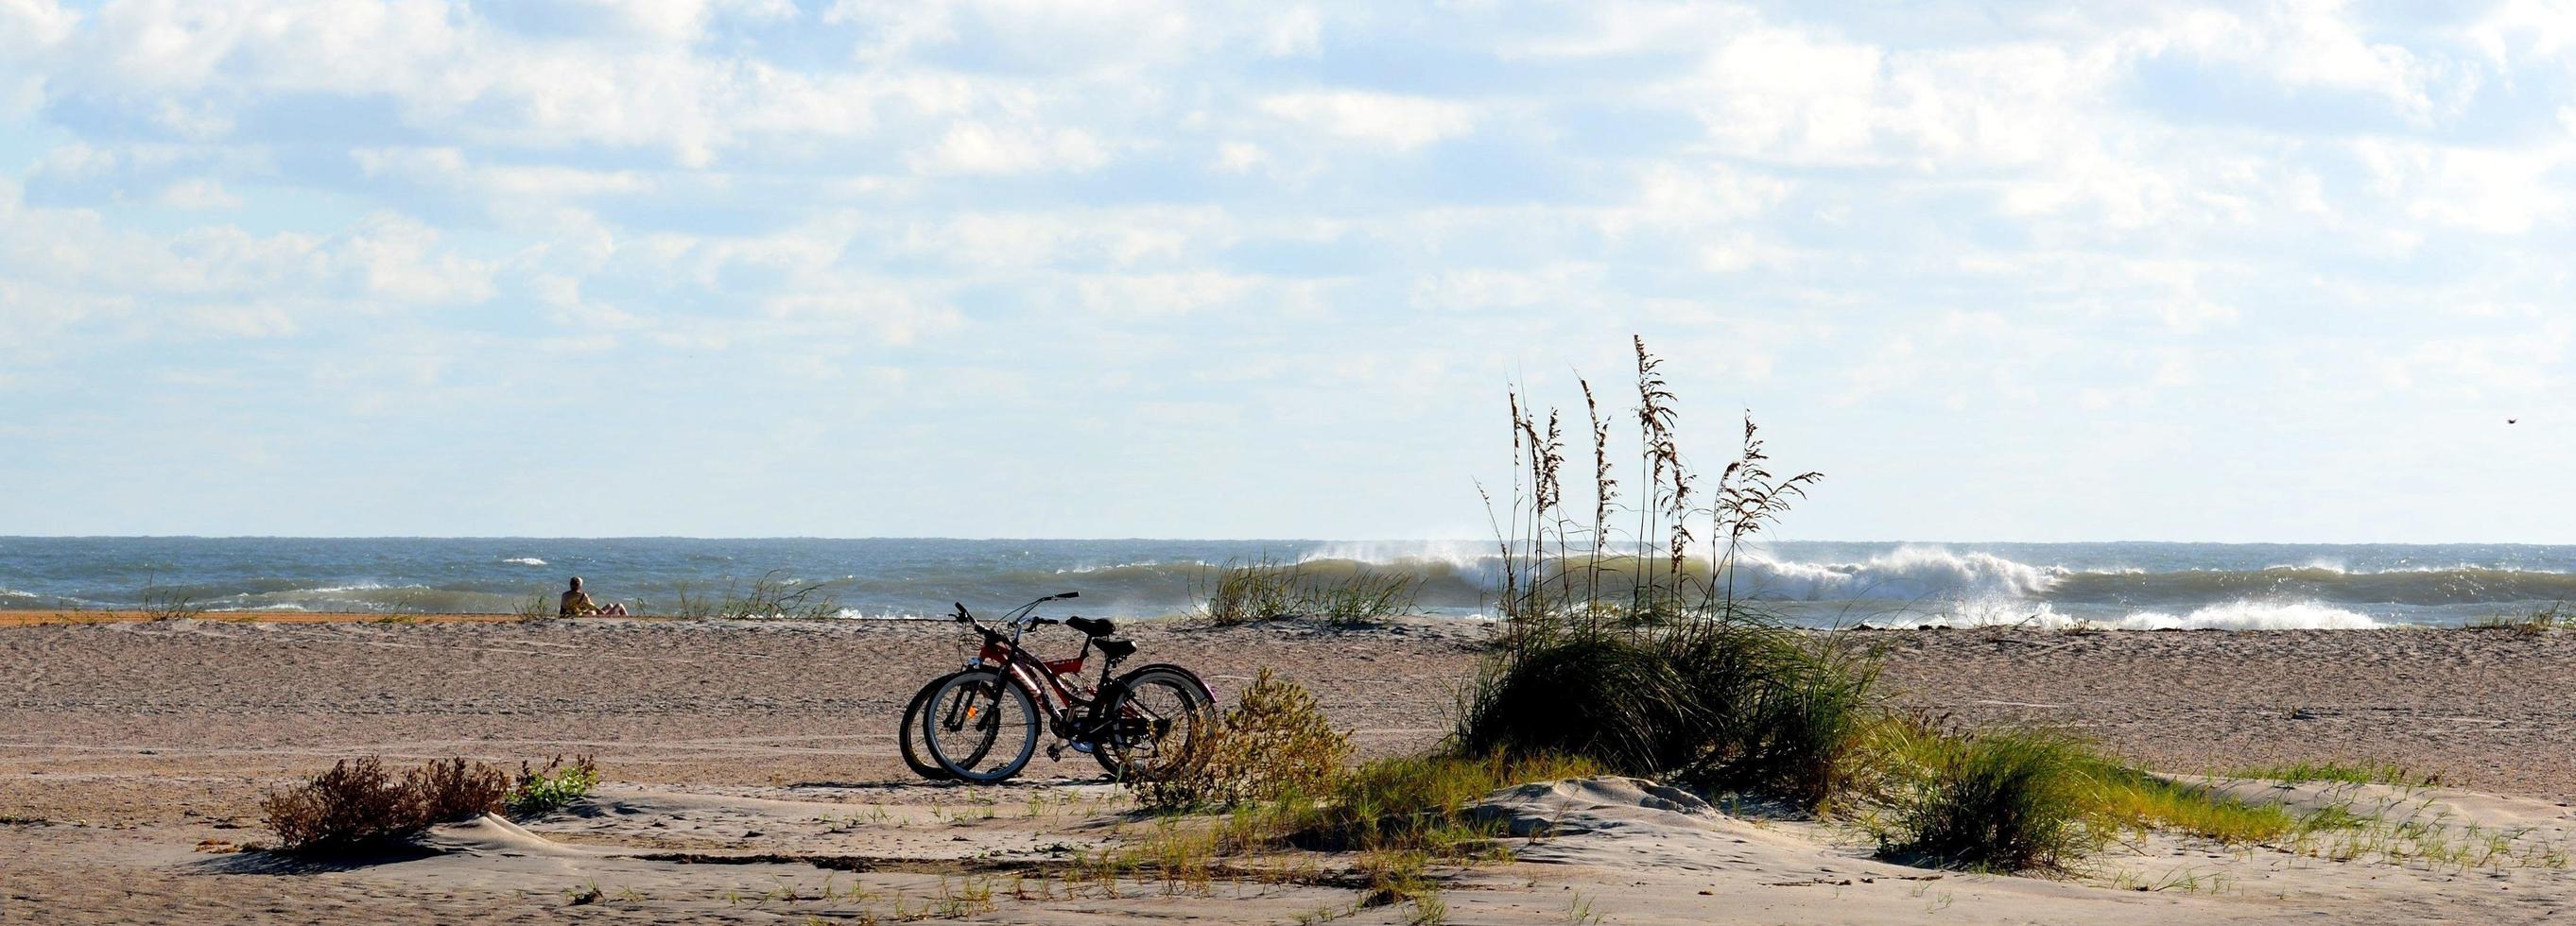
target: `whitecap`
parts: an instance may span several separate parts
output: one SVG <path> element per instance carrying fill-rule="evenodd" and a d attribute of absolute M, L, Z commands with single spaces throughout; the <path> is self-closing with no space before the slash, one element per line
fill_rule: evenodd
<path fill-rule="evenodd" d="M 1998 605 L 1937 614 L 1872 621 L 1867 626 L 1887 628 L 1958 627 L 2021 627 L 2046 630 L 2085 628 L 2131 631 L 2182 630 L 2362 630 L 2395 626 L 2359 613 L 2314 602 L 2237 600 L 2209 605 L 2181 615 L 2158 611 L 2137 611 L 2112 620 L 2083 619 L 2059 613 L 2045 603 L 2029 606 Z"/>

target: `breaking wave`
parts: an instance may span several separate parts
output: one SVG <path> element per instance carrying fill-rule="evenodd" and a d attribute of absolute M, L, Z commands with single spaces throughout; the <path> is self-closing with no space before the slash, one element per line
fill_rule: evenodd
<path fill-rule="evenodd" d="M 1936 615 L 1914 616 L 1868 621 L 1865 626 L 1896 628 L 2025 626 L 2040 629 L 2071 629 L 2080 627 L 2136 631 L 2185 630 L 2343 630 L 2376 629 L 2395 625 L 2356 612 L 2310 602 L 2229 601 L 2198 608 L 2181 615 L 2157 611 L 2141 611 L 2114 618 L 2096 619 L 2064 615 L 2047 605 L 2016 611 L 2002 608 Z"/>
<path fill-rule="evenodd" d="M 1067 590 L 1082 594 L 1057 610 L 1091 616 L 1150 617 L 1189 612 L 1210 596 L 1228 566 L 1258 565 L 1297 571 L 1307 583 L 1331 584 L 1362 576 L 1408 578 L 1418 607 L 1435 616 L 1493 615 L 1506 570 L 1493 541 L 1393 542 L 1137 540 L 750 539 L 641 538 L 617 540 L 418 538 L 73 538 L 13 541 L 0 563 L 0 609 L 131 608 L 169 599 L 217 610 L 508 613 L 532 600 L 547 603 L 558 587 L 530 545 L 581 564 L 596 597 L 650 613 L 779 574 L 821 583 L 852 618 L 939 617 L 957 600 L 985 612 Z M 2028 622 L 2141 629 L 2357 628 L 2409 624 L 2459 625 L 2576 600 L 2576 547 L 2442 545 L 1981 544 L 1783 542 L 1748 549 L 1722 573 L 1702 558 L 1684 563 L 1693 582 L 1723 581 L 1733 594 L 1798 625 L 1970 625 Z M 1617 599 L 1642 563 L 1624 550 L 1590 563 L 1570 549 L 1582 585 Z"/>

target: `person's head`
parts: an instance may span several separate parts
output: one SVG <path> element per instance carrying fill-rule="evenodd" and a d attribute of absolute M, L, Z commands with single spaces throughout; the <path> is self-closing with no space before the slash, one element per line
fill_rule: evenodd
<path fill-rule="evenodd" d="M 570 578 L 569 589 L 571 591 L 578 592 L 582 590 L 583 586 L 583 581 L 578 575 Z"/>

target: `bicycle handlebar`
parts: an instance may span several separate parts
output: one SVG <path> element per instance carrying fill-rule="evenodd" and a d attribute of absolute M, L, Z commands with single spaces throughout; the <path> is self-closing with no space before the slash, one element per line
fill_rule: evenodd
<path fill-rule="evenodd" d="M 1002 624 L 1025 623 L 1031 626 L 1061 624 L 1061 620 L 1034 616 L 1032 612 L 1036 606 L 1050 601 L 1079 598 L 1079 591 L 1068 591 L 1034 600 L 1008 612 L 1002 620 Z M 954 609 L 954 619 L 959 623 L 974 626 L 981 626 L 962 602 L 952 602 Z"/>

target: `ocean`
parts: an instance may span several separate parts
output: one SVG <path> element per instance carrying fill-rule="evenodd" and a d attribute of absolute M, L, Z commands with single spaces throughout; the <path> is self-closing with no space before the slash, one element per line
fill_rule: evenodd
<path fill-rule="evenodd" d="M 1418 576 L 1420 608 L 1428 614 L 1474 620 L 1491 614 L 1498 562 L 1490 542 L 1345 541 L 548 538 L 0 538 L 0 610 L 133 609 L 150 598 L 185 599 L 209 611 L 278 610 L 501 614 L 530 599 L 550 601 L 569 575 L 584 576 L 595 597 L 651 613 L 686 590 L 706 591 L 772 574 L 825 583 L 848 619 L 915 618 L 945 614 L 952 600 L 990 611 L 1063 590 L 1082 593 L 1062 613 L 1134 617 L 1188 612 L 1210 585 L 1211 563 L 1300 562 L 1312 570 L 1403 569 Z M 1810 626 L 2088 622 L 2112 628 L 2365 628 L 2396 625 L 2454 626 L 2494 616 L 2522 615 L 2576 597 L 2576 546 L 2121 543 L 1783 542 L 1748 551 L 1736 575 L 1736 591 L 1795 623 Z"/>

